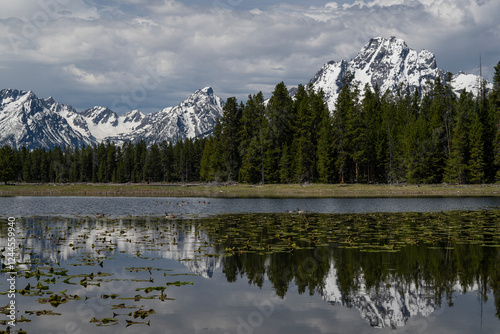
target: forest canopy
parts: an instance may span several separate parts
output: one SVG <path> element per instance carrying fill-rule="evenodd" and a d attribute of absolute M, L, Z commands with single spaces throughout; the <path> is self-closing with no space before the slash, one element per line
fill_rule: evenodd
<path fill-rule="evenodd" d="M 487 93 L 484 81 L 479 92 L 462 92 L 458 97 L 447 80 L 438 79 L 428 83 L 423 91 L 411 91 L 403 85 L 394 91 L 380 92 L 379 88 L 359 87 L 351 74 L 346 75 L 334 111 L 329 111 L 324 100 L 323 92 L 316 92 L 300 84 L 295 95 L 291 97 L 285 84 L 281 82 L 275 88 L 270 99 L 265 101 L 262 92 L 248 96 L 246 103 L 239 102 L 233 97 L 227 99 L 223 115 L 217 122 L 212 135 L 205 138 L 180 140 L 174 144 L 165 142 L 148 146 L 143 141 L 118 145 L 108 142 L 94 146 L 28 150 L 24 148 L 16 150 L 6 146 L 0 148 L 0 181 L 49 182 L 153 182 L 234 181 L 249 183 L 296 183 L 311 182 L 334 183 L 393 183 L 433 184 L 442 182 L 460 184 L 500 182 L 500 61 L 495 68 L 493 89 Z"/>

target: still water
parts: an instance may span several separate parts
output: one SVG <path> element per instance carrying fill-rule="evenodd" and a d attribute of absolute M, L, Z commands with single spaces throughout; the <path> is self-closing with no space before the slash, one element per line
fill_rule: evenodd
<path fill-rule="evenodd" d="M 0 197 L 0 215 L 13 215 L 24 216 L 53 214 L 54 215 L 92 215 L 98 213 L 115 216 L 161 214 L 167 213 L 178 215 L 201 215 L 227 213 L 281 213 L 299 209 L 319 213 L 356 213 L 379 212 L 433 212 L 464 209 L 474 210 L 492 207 L 500 207 L 500 197 L 408 198 L 318 198 L 296 199 L 270 199 L 212 198 L 196 198 L 120 197 L 44 197 L 27 196 L 23 197 Z"/>
<path fill-rule="evenodd" d="M 399 333 L 500 333 L 500 210 L 490 209 L 500 204 L 496 198 L 371 199 L 260 199 L 148 198 L 14 197 L 0 199 L 0 216 L 17 216 L 16 224 L 19 260 L 17 281 L 17 318 L 27 320 L 16 325 L 29 333 Z M 0 228 L 0 245 L 7 245 L 5 218 Z M 315 212 L 304 215 L 282 213 L 297 208 Z M 8 290 L 4 272 L 0 277 L 0 293 Z M 180 216 L 171 221 L 161 216 L 166 211 Z M 5 294 L 0 294 L 0 308 L 10 302 Z M 484 210 L 474 211 L 438 212 L 457 209 Z M 106 213 L 105 218 L 96 218 L 95 213 Z"/>

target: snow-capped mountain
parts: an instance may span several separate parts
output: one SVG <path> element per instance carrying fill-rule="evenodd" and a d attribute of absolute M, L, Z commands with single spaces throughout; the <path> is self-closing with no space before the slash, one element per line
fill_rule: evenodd
<path fill-rule="evenodd" d="M 48 148 L 69 146 L 76 147 L 97 144 L 104 141 L 119 143 L 126 141 L 134 142 L 143 139 L 149 144 L 162 142 L 203 136 L 209 134 L 213 129 L 216 119 L 222 116 L 223 100 L 214 93 L 213 88 L 207 87 L 197 91 L 175 107 L 166 108 L 158 112 L 146 115 L 137 110 L 119 116 L 113 111 L 107 108 L 97 106 L 82 112 L 77 111 L 69 105 L 60 104 L 52 98 L 44 99 L 38 98 L 33 92 L 5 89 L 0 91 L 0 145 L 7 144 L 16 148 L 24 146 L 30 149 L 41 147 Z"/>
<path fill-rule="evenodd" d="M 216 120 L 222 116 L 222 110 L 224 103 L 222 99 L 216 95 L 211 87 L 207 87 L 197 91 L 175 107 L 168 107 L 156 113 L 148 115 L 135 127 L 135 132 L 123 133 L 111 138 L 117 141 L 129 140 L 134 141 L 138 138 L 142 138 L 148 145 L 165 141 L 163 140 L 176 142 L 178 140 L 188 138 L 203 137 L 211 133 L 215 125 Z"/>
<path fill-rule="evenodd" d="M 165 108 L 155 113 L 145 115 L 137 110 L 119 116 L 112 110 L 99 106 L 79 112 L 69 105 L 60 104 L 51 98 L 41 99 L 31 92 L 8 89 L 0 91 L 0 145 L 8 144 L 17 148 L 24 146 L 30 149 L 40 147 L 51 148 L 55 146 L 77 146 L 97 144 L 104 141 L 114 142 L 118 144 L 128 141 L 135 142 L 142 139 L 149 145 L 165 141 L 175 142 L 181 139 L 206 136 L 212 132 L 217 118 L 221 117 L 224 103 L 214 92 L 212 88 L 208 87 L 197 91 L 177 106 Z M 330 110 L 334 110 L 337 97 L 341 90 L 343 80 L 349 70 L 362 91 L 366 83 L 373 88 L 377 85 L 382 93 L 388 90 L 395 90 L 401 83 L 412 89 L 425 89 L 427 81 L 441 77 L 444 81 L 448 72 L 438 68 L 435 56 L 430 51 L 424 50 L 418 52 L 409 48 L 403 40 L 392 37 L 388 39 L 379 37 L 370 40 L 353 59 L 327 62 L 308 83 L 316 91 L 323 90 Z M 478 94 L 481 80 L 477 75 L 458 72 L 451 77 L 451 86 L 458 95 L 463 89 Z M 296 90 L 292 88 L 289 93 L 293 95 Z M 492 89 L 492 84 L 488 83 L 487 88 Z"/>
<path fill-rule="evenodd" d="M 409 319 L 418 315 L 426 317 L 430 316 L 438 307 L 437 303 L 433 299 L 433 286 L 429 286 L 420 281 L 418 285 L 414 282 L 406 284 L 395 278 L 381 282 L 379 287 L 366 288 L 363 276 L 359 277 L 359 286 L 358 290 L 348 297 L 343 294 L 339 286 L 337 272 L 334 261 L 330 266 L 330 271 L 325 281 L 324 287 L 319 291 L 324 300 L 334 305 L 340 305 L 344 307 L 355 308 L 360 312 L 361 317 L 373 327 L 394 329 L 404 326 Z"/>
<path fill-rule="evenodd" d="M 362 91 L 367 82 L 373 89 L 377 84 L 382 94 L 387 90 L 394 90 L 401 84 L 405 84 L 412 91 L 416 88 L 420 90 L 425 87 L 427 80 L 433 80 L 440 76 L 444 81 L 447 72 L 438 68 L 435 56 L 429 50 L 423 50 L 419 52 L 409 48 L 403 40 L 392 37 L 388 39 L 380 37 L 370 40 L 352 60 L 331 61 L 325 64 L 314 76 L 309 83 L 317 93 L 323 88 L 328 106 L 332 112 L 335 108 L 335 102 L 341 90 L 343 80 L 349 70 L 354 75 L 354 79 Z M 460 72 L 452 76 L 451 85 L 458 95 L 463 89 L 475 93 L 479 92 L 480 76 Z"/>
<path fill-rule="evenodd" d="M 107 108 L 96 106 L 96 107 L 83 111 L 81 114 L 87 123 L 89 130 L 92 135 L 98 142 L 105 141 L 114 137 L 126 134 L 134 134 L 134 131 L 139 128 L 146 116 L 137 110 L 132 111 L 124 115 L 119 116 L 113 111 Z"/>
<path fill-rule="evenodd" d="M 94 143 L 95 139 L 91 134 L 84 118 L 73 108 L 69 105 L 59 104 L 51 98 L 45 99 L 40 99 L 31 91 L 24 91 L 5 89 L 0 91 L 0 145 L 8 144 L 14 147 L 19 147 L 24 146 L 28 148 L 63 146 L 81 146 L 84 144 L 88 145 Z"/>

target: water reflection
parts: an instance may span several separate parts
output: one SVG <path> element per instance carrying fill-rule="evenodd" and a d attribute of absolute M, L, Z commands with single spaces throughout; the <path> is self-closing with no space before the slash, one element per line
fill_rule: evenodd
<path fill-rule="evenodd" d="M 500 318 L 500 211 L 460 212 L 440 214 L 298 215 L 229 215 L 186 221 L 170 221 L 154 217 L 125 219 L 49 218 L 36 217 L 25 219 L 18 225 L 21 265 L 30 273 L 63 264 L 90 266 L 85 272 L 102 270 L 103 265 L 121 259 L 119 266 L 130 267 L 133 262 L 142 263 L 154 259 L 168 259 L 178 261 L 191 273 L 207 279 L 234 283 L 242 280 L 262 289 L 268 281 L 277 296 L 287 302 L 287 297 L 303 294 L 320 296 L 326 303 L 357 310 L 366 323 L 373 327 L 396 329 L 405 325 L 415 316 L 429 317 L 442 307 L 453 307 L 457 295 L 474 292 L 481 306 L 492 296 L 496 311 L 496 317 Z M 222 297 L 231 286 L 220 284 L 214 292 Z M 5 229 L 1 230 L 0 244 L 6 245 Z M 212 300 L 218 308 L 225 309 L 217 300 Z M 471 308 L 461 315 L 468 318 Z"/>
<path fill-rule="evenodd" d="M 44 215 L 94 215 L 98 213 L 104 213 L 108 216 L 147 215 L 156 215 L 168 212 L 178 216 L 209 215 L 225 213 L 282 213 L 299 208 L 308 212 L 327 213 L 358 213 L 381 212 L 433 212 L 464 209 L 477 210 L 492 207 L 500 207 L 500 197 L 464 197 L 442 198 L 280 198 L 276 199 L 270 198 L 167 198 L 145 197 L 84 197 L 20 196 L 18 197 L 0 197 L 0 215 L 21 216 Z"/>

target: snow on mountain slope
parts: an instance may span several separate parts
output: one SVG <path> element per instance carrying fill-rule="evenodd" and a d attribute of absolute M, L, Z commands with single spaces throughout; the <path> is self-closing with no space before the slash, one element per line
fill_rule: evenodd
<path fill-rule="evenodd" d="M 362 273 L 356 279 L 358 284 L 358 288 L 347 296 L 341 290 L 336 265 L 333 260 L 330 264 L 330 270 L 327 277 L 325 278 L 324 285 L 319 291 L 323 299 L 333 305 L 340 305 L 344 307 L 354 308 L 358 310 L 362 318 L 373 327 L 382 328 L 390 328 L 394 329 L 405 326 L 408 320 L 413 317 L 418 316 L 428 317 L 440 307 L 435 298 L 435 287 L 431 282 L 427 282 L 420 278 L 414 281 L 406 282 L 399 277 L 393 276 L 388 278 L 378 286 L 367 288 L 365 279 Z M 469 286 L 464 286 L 457 282 L 452 290 L 459 295 L 465 291 L 477 291 L 479 287 L 475 283 Z"/>
<path fill-rule="evenodd" d="M 66 146 L 81 146 L 84 144 L 88 145 L 94 142 L 94 137 L 82 135 L 89 132 L 79 115 L 71 106 L 59 104 L 50 98 L 45 100 L 39 98 L 32 92 L 5 89 L 0 92 L 0 145 L 8 144 L 16 148 L 24 146 L 30 149 L 41 147 Z M 74 130 L 78 127 L 78 131 Z"/>
<path fill-rule="evenodd" d="M 215 95 L 211 87 L 207 87 L 197 91 L 176 107 L 163 109 L 158 113 L 156 122 L 154 122 L 145 137 L 148 144 L 158 143 L 168 138 L 174 142 L 180 139 L 187 138 L 202 137 L 212 133 L 216 120 L 222 116 L 222 110 L 224 103 L 222 99 Z"/>
<path fill-rule="evenodd" d="M 358 84 L 362 91 L 366 83 L 373 89 L 377 84 L 382 93 L 388 90 L 395 90 L 400 84 L 404 84 L 412 90 L 416 89 L 420 90 L 426 86 L 427 80 L 433 80 L 440 76 L 444 81 L 447 72 L 438 68 L 435 56 L 429 50 L 423 50 L 419 52 L 409 48 L 403 40 L 392 37 L 388 39 L 378 37 L 370 40 L 349 63 L 344 60 L 337 62 L 331 61 L 324 65 L 309 82 L 315 91 L 323 90 L 330 110 L 335 110 L 335 102 L 342 87 L 342 82 L 348 70 L 354 74 L 354 79 Z M 479 76 L 460 72 L 453 76 L 450 84 L 458 95 L 463 89 L 477 93 L 479 86 Z"/>
<path fill-rule="evenodd" d="M 124 115 L 119 116 L 112 110 L 97 106 L 80 113 L 70 106 L 57 103 L 53 98 L 40 99 L 32 92 L 5 89 L 0 92 L 0 145 L 8 144 L 17 148 L 24 146 L 30 149 L 41 147 L 48 148 L 67 145 L 77 147 L 96 144 L 105 141 L 113 141 L 119 144 L 125 141 L 136 141 L 143 139 L 149 144 L 165 141 L 174 141 L 201 136 L 211 133 L 216 121 L 222 114 L 223 100 L 214 94 L 212 87 L 207 87 L 194 93 L 176 107 L 170 107 L 153 114 L 145 115 L 136 109 Z"/>
<path fill-rule="evenodd" d="M 127 141 L 145 140 L 148 145 L 165 141 L 175 142 L 181 139 L 206 136 L 212 132 L 217 118 L 221 117 L 224 103 L 213 91 L 212 87 L 206 87 L 195 92 L 177 106 L 165 108 L 155 113 L 146 115 L 137 110 L 121 116 L 109 109 L 102 107 L 95 107 L 79 113 L 69 105 L 60 104 L 50 98 L 44 100 L 37 97 L 31 92 L 7 89 L 0 91 L 0 145 L 9 144 L 15 147 L 25 146 L 31 148 L 42 147 L 49 148 L 68 145 L 75 146 L 90 145 L 110 140 L 118 144 Z M 377 84 L 382 93 L 388 90 L 395 90 L 401 83 L 412 89 L 424 89 L 428 80 L 433 80 L 439 77 L 445 79 L 447 72 L 438 68 L 435 56 L 428 50 L 417 51 L 410 49 L 403 40 L 392 37 L 388 39 L 378 37 L 370 40 L 352 60 L 331 61 L 325 64 L 308 83 L 316 91 L 323 90 L 329 107 L 332 112 L 335 108 L 335 102 L 341 90 L 344 78 L 349 70 L 362 91 L 366 83 L 374 88 Z M 480 76 L 460 72 L 452 76 L 451 85 L 458 95 L 463 89 L 478 94 L 481 82 Z M 487 83 L 487 88 L 491 89 L 492 85 Z"/>
<path fill-rule="evenodd" d="M 113 111 L 107 108 L 95 106 L 97 107 L 86 110 L 81 113 L 86 122 L 90 132 L 99 142 L 104 141 L 109 137 L 113 137 L 122 134 L 131 134 L 140 125 L 145 116 L 139 110 L 132 111 L 124 115 L 119 116 Z"/>

